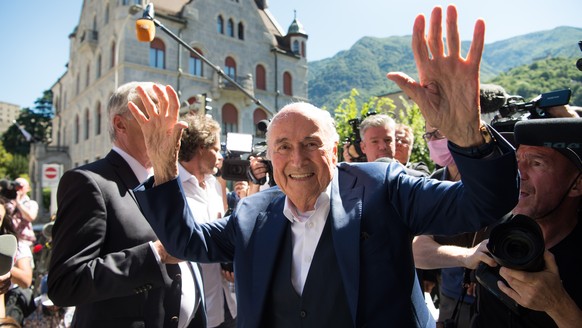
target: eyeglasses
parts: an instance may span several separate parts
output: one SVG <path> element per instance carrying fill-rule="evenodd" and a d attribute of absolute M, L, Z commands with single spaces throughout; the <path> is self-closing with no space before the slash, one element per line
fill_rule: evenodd
<path fill-rule="evenodd" d="M 427 141 L 434 139 L 441 139 L 445 138 L 445 136 L 441 134 L 439 130 L 437 129 L 431 132 L 425 132 L 427 133 L 423 134 L 423 138 Z"/>

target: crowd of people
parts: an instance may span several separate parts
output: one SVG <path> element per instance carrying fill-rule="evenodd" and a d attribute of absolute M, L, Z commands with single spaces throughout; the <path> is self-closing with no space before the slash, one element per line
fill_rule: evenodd
<path fill-rule="evenodd" d="M 191 114 L 179 118 L 180 101 L 174 88 L 150 82 L 131 82 L 117 88 L 108 102 L 108 126 L 113 149 L 102 159 L 67 171 L 60 180 L 57 197 L 58 209 L 51 235 L 52 249 L 42 304 L 72 309 L 72 322 L 59 322 L 60 326 L 85 327 L 485 327 L 579 327 L 582 323 L 582 254 L 575 251 L 582 241 L 582 226 L 578 225 L 582 211 L 582 119 L 565 107 L 548 110 L 553 118 L 517 122 L 513 133 L 501 134 L 480 119 L 479 72 L 486 25 L 478 19 L 467 56 L 462 58 L 455 5 L 447 7 L 446 35 L 442 26 L 443 8 L 435 7 L 428 22 L 422 14 L 416 18 L 411 42 L 419 77 L 418 82 L 400 71 L 387 74 L 419 107 L 426 123 L 423 137 L 437 170 L 430 172 L 426 163 L 410 161 L 415 139 L 412 129 L 383 114 L 369 115 L 360 124 L 361 149 L 369 163 L 338 162 L 339 137 L 330 113 L 303 101 L 286 105 L 273 116 L 266 133 L 267 156 L 250 160 L 251 180 L 228 183 L 217 174 L 222 164 L 219 123 L 206 115 Z M 11 291 L 29 289 L 32 283 L 31 223 L 37 215 L 39 205 L 25 195 L 30 188 L 24 179 L 21 194 L 16 201 L 4 200 L 0 203 L 0 233 L 17 235 L 18 245 L 12 269 L 0 277 L 0 294 L 6 298 L 5 316 L 22 325 L 26 315 L 11 308 Z M 518 216 L 528 216 L 539 226 L 543 242 L 542 268 L 531 272 L 498 262 L 489 234 Z M 480 267 L 496 268 L 494 284 L 486 284 L 473 272 Z M 430 312 L 424 294 L 437 286 L 438 314 Z M 268 175 L 269 184 L 262 187 L 253 183 Z M 437 270 L 436 279 L 429 281 L 426 270 Z"/>

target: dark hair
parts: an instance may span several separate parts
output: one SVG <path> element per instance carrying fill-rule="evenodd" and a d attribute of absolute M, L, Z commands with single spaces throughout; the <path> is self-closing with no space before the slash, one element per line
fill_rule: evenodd
<path fill-rule="evenodd" d="M 0 235 L 8 234 L 12 234 L 18 238 L 13 225 L 12 220 L 12 215 L 17 208 L 11 204 L 10 200 L 0 195 L 0 206 L 3 206 L 5 209 L 5 213 L 4 217 L 0 226 Z"/>

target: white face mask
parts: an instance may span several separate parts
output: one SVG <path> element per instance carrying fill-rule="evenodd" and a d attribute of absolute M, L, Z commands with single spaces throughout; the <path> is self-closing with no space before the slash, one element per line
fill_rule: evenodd
<path fill-rule="evenodd" d="M 427 142 L 430 154 L 429 154 L 432 161 L 438 165 L 442 167 L 455 163 L 454 162 L 453 158 L 449 150 L 447 145 L 448 141 L 445 137 L 444 139 L 430 140 Z"/>

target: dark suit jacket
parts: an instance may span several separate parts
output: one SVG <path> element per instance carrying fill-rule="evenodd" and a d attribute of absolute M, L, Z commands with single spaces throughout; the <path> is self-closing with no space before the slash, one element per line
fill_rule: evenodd
<path fill-rule="evenodd" d="M 509 212 L 517 202 L 518 192 L 517 170 L 514 152 L 510 151 L 499 158 L 491 160 L 477 160 L 455 155 L 455 160 L 462 172 L 463 183 L 444 182 L 406 175 L 401 164 L 378 163 L 340 164 L 332 181 L 330 218 L 332 222 L 332 238 L 354 327 L 427 327 L 432 321 L 421 294 L 414 281 L 414 266 L 411 245 L 412 237 L 421 234 L 435 234 L 444 235 L 476 230 Z M 192 219 L 179 181 L 173 180 L 153 188 L 150 181 L 136 191 L 136 196 L 146 217 L 169 252 L 175 256 L 203 262 L 234 260 L 236 287 L 239 307 L 237 321 L 239 327 L 259 327 L 280 242 L 289 222 L 283 214 L 285 195 L 276 187 L 243 199 L 230 217 L 209 224 L 199 225 Z"/>
<path fill-rule="evenodd" d="M 60 181 L 57 195 L 58 209 L 53 231 L 53 248 L 48 277 L 48 295 L 55 304 L 62 306 L 76 306 L 74 327 L 159 327 L 168 326 L 165 322 L 172 322 L 171 317 L 179 315 L 180 286 L 173 283 L 167 271 L 180 273 L 178 265 L 159 266 L 148 242 L 157 240 L 156 236 L 139 209 L 132 191 L 139 183 L 130 167 L 120 155 L 112 150 L 105 158 L 65 173 Z"/>

